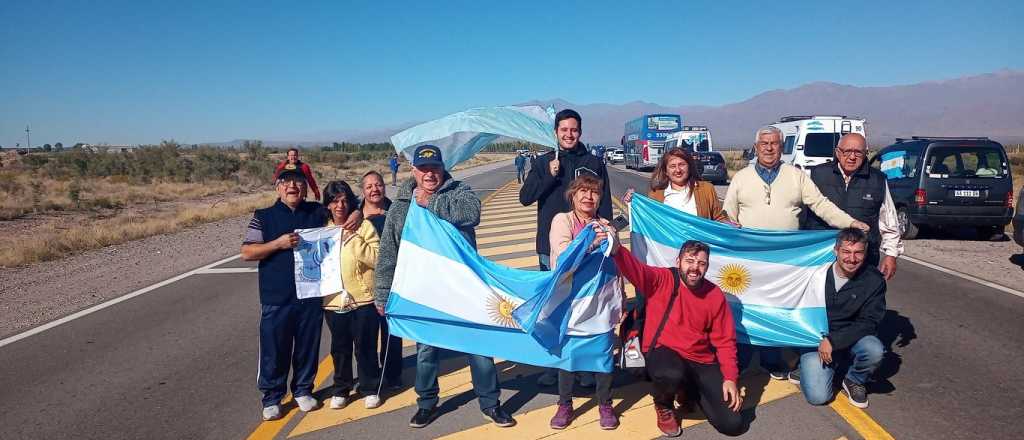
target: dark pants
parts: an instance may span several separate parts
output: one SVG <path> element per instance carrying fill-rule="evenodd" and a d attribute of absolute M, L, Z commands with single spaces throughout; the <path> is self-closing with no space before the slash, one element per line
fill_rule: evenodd
<path fill-rule="evenodd" d="M 737 343 L 737 357 L 739 370 L 744 371 L 749 365 L 755 353 L 759 354 L 759 360 L 761 367 L 770 372 L 788 372 L 790 369 L 783 360 L 782 350 L 785 348 L 756 346 L 748 344 L 743 344 Z"/>
<path fill-rule="evenodd" d="M 525 167 L 517 167 L 517 179 L 518 183 L 522 183 L 525 179 L 526 174 L 525 171 Z"/>
<path fill-rule="evenodd" d="M 599 405 L 611 405 L 611 386 L 613 379 L 613 373 L 594 373 L 596 388 L 595 392 Z M 560 370 L 558 372 L 558 380 L 559 404 L 567 404 L 571 403 L 574 380 L 577 373 Z"/>
<path fill-rule="evenodd" d="M 672 408 L 677 392 L 684 389 L 688 397 L 697 399 L 696 401 L 712 426 L 722 434 L 733 436 L 740 435 L 743 431 L 743 423 L 741 413 L 732 411 L 724 401 L 722 389 L 723 379 L 718 363 L 702 364 L 687 360 L 668 347 L 658 347 L 650 352 L 646 358 L 647 371 L 652 380 L 652 396 L 655 404 L 663 407 Z"/>
<path fill-rule="evenodd" d="M 403 359 L 402 348 L 402 339 L 396 336 L 391 336 L 386 318 L 381 318 L 380 335 L 380 339 L 382 346 L 380 350 L 379 362 L 383 369 L 384 380 L 389 384 L 396 385 L 401 383 L 402 363 Z"/>
<path fill-rule="evenodd" d="M 293 371 L 291 385 L 291 393 L 296 397 L 312 395 L 317 368 L 323 317 L 322 302 L 317 301 L 305 303 L 295 303 L 284 305 L 261 305 L 259 369 L 258 367 L 258 388 L 263 394 L 262 402 L 264 407 L 279 404 L 287 390 L 286 386 L 290 367 Z"/>
<path fill-rule="evenodd" d="M 397 171 L 398 170 L 394 169 L 391 171 L 392 175 L 392 186 L 398 185 L 397 184 Z"/>
<path fill-rule="evenodd" d="M 354 350 L 359 381 L 358 391 L 364 395 L 377 394 L 380 372 L 378 364 L 377 343 L 380 318 L 373 304 L 368 304 L 345 313 L 325 312 L 324 316 L 331 333 L 331 351 L 334 367 L 334 396 L 347 396 L 353 388 L 354 383 L 352 363 Z"/>
<path fill-rule="evenodd" d="M 417 367 L 415 383 L 415 389 L 418 395 L 417 404 L 419 409 L 432 409 L 437 406 L 440 390 L 437 377 L 439 364 L 438 355 L 441 349 L 423 344 L 417 344 Z M 466 354 L 470 368 L 472 384 L 481 410 L 485 410 L 497 407 L 499 403 L 500 390 L 497 372 L 492 358 L 473 354 Z"/>

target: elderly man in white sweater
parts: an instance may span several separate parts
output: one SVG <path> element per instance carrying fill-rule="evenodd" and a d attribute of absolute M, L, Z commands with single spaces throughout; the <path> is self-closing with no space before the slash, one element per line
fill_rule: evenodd
<path fill-rule="evenodd" d="M 799 230 L 799 216 L 804 205 L 835 229 L 852 227 L 867 231 L 868 225 L 855 219 L 843 211 L 824 196 L 807 174 L 792 165 L 781 162 L 782 131 L 772 126 L 765 126 L 756 132 L 754 145 L 757 155 L 756 163 L 736 173 L 728 189 L 723 208 L 731 220 L 745 227 L 779 230 Z M 749 364 L 754 351 L 758 351 L 761 366 L 769 371 L 772 379 L 785 380 L 790 368 L 783 363 L 782 356 L 778 348 L 764 347 L 757 350 L 748 344 L 738 344 L 738 361 L 741 371 Z"/>

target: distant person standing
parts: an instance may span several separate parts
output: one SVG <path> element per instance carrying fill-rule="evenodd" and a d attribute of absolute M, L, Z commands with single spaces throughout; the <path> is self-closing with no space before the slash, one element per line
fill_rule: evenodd
<path fill-rule="evenodd" d="M 389 167 L 391 171 L 392 175 L 392 186 L 397 186 L 397 174 L 399 169 L 398 154 L 393 154 L 389 161 Z"/>
<path fill-rule="evenodd" d="M 288 150 L 286 160 L 278 164 L 275 170 L 274 177 L 276 181 L 283 170 L 295 170 L 302 173 L 305 177 L 309 189 L 312 190 L 315 200 L 320 200 L 320 192 L 312 171 L 308 164 L 304 163 L 299 160 L 299 150 L 293 147 Z"/>
<path fill-rule="evenodd" d="M 517 182 L 522 184 L 525 178 L 525 174 L 526 158 L 525 153 L 518 153 L 515 159 L 515 164 L 517 172 Z"/>

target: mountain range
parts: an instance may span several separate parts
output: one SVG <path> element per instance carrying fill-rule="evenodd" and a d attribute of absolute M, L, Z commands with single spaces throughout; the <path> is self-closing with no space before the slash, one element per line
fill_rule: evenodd
<path fill-rule="evenodd" d="M 777 121 L 781 116 L 823 114 L 857 116 L 867 118 L 869 145 L 885 146 L 895 138 L 916 135 L 947 136 L 985 136 L 1009 144 L 1024 143 L 1024 71 L 1003 70 L 996 72 L 941 81 L 932 81 L 909 85 L 864 87 L 825 82 L 814 82 L 791 89 L 766 91 L 741 102 L 719 106 L 704 106 L 694 105 L 670 106 L 640 101 L 617 104 L 580 104 L 557 99 L 535 100 L 515 105 L 537 105 L 576 109 L 583 117 L 583 140 L 589 143 L 617 145 L 622 135 L 624 122 L 646 113 L 676 113 L 682 115 L 684 125 L 707 125 L 718 147 L 747 147 L 753 142 L 752 136 L 758 127 Z M 389 136 L 414 124 L 404 126 L 360 131 L 335 131 L 312 134 L 304 140 L 290 143 L 306 145 L 344 140 L 352 142 L 371 142 L 386 141 Z M 270 141 L 275 144 L 288 141 Z"/>

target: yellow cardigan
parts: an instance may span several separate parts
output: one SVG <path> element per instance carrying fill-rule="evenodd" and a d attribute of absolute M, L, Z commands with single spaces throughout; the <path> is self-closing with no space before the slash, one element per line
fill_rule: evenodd
<path fill-rule="evenodd" d="M 355 234 L 345 241 L 341 250 L 342 262 L 342 278 L 345 289 L 353 302 L 347 304 L 346 296 L 342 292 L 324 297 L 324 309 L 335 311 L 353 308 L 373 303 L 374 275 L 380 240 L 371 222 L 364 220 Z M 334 224 L 329 222 L 329 226 Z"/>

